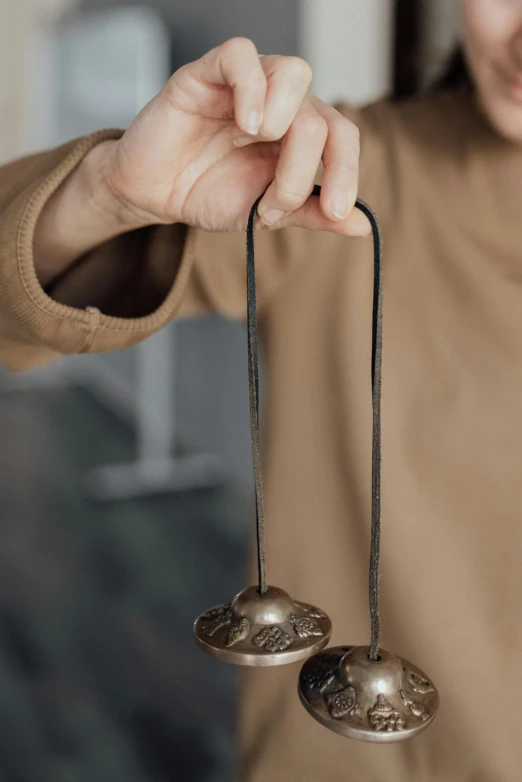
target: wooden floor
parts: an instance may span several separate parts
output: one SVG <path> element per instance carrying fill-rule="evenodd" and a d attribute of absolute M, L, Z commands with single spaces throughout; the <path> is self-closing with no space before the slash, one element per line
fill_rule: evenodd
<path fill-rule="evenodd" d="M 85 471 L 104 462 L 126 461 L 132 456 L 132 434 L 84 392 L 67 390 L 31 391 L 0 394 L 0 507 L 2 531 L 0 550 L 0 782 L 232 782 L 236 779 L 234 726 L 236 671 L 207 657 L 194 646 L 191 625 L 196 614 L 206 607 L 227 599 L 242 587 L 248 526 L 241 521 L 249 511 L 233 487 L 111 504 L 98 504 L 85 497 L 80 484 Z"/>

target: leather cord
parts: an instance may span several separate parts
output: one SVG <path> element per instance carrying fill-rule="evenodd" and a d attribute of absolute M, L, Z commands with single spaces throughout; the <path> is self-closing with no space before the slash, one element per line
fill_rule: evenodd
<path fill-rule="evenodd" d="M 264 594 L 267 589 L 264 519 L 264 509 L 262 471 L 260 451 L 259 418 L 259 344 L 258 340 L 254 242 L 257 213 L 257 208 L 264 194 L 264 192 L 256 201 L 250 211 L 247 228 L 247 313 L 248 353 L 249 402 L 250 406 L 250 421 L 256 504 L 256 525 L 259 593 Z"/>
<path fill-rule="evenodd" d="M 371 384 L 372 390 L 372 477 L 371 533 L 369 575 L 369 597 L 371 628 L 370 660 L 379 660 L 380 625 L 379 608 L 379 573 L 381 526 L 381 503 L 380 499 L 381 485 L 381 391 L 382 357 L 383 294 L 382 243 L 381 231 L 376 215 L 364 201 L 357 200 L 355 205 L 369 218 L 373 234 L 374 268 L 372 322 Z M 248 360 L 250 420 L 256 503 L 256 520 L 259 593 L 267 592 L 263 491 L 259 427 L 259 349 L 257 319 L 255 267 L 255 228 L 257 216 L 257 208 L 264 194 L 262 194 L 253 205 L 249 215 L 246 240 L 247 294 Z M 320 186 L 314 186 L 312 196 L 320 196 Z"/>
<path fill-rule="evenodd" d="M 371 640 L 369 656 L 374 661 L 379 659 L 380 626 L 379 605 L 379 572 L 381 533 L 381 396 L 383 328 L 383 253 L 381 232 L 377 217 L 370 207 L 363 201 L 357 199 L 356 206 L 369 218 L 373 235 L 374 269 L 372 317 L 372 343 L 371 366 L 372 401 L 372 472 L 371 533 L 369 575 L 369 596 L 371 627 Z"/>

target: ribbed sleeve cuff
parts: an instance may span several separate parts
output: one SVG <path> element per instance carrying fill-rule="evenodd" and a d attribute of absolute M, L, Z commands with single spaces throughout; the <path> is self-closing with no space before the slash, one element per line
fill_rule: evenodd
<path fill-rule="evenodd" d="M 185 253 L 165 292 L 163 300 L 153 312 L 142 317 L 116 317 L 105 314 L 96 306 L 87 306 L 83 309 L 60 303 L 47 295 L 38 281 L 34 266 L 33 243 L 36 224 L 45 204 L 59 186 L 95 145 L 105 140 L 119 138 L 122 131 L 108 130 L 95 133 L 63 148 L 45 158 L 49 170 L 45 171 L 6 207 L 0 218 L 0 331 L 13 346 L 12 359 L 2 351 L 2 358 L 9 367 L 20 368 L 16 356 L 16 345 L 20 344 L 20 354 L 27 354 L 28 347 L 58 354 L 107 351 L 128 347 L 141 341 L 159 329 L 172 319 L 182 298 L 192 263 L 192 253 Z M 179 235 L 171 230 L 165 232 L 156 250 L 164 254 L 170 251 L 165 245 L 165 237 L 174 239 Z M 148 264 L 150 259 L 144 256 L 143 263 Z M 174 246 L 170 253 L 175 257 Z M 104 274 L 98 267 L 97 274 Z M 37 356 L 33 363 L 40 363 Z"/>

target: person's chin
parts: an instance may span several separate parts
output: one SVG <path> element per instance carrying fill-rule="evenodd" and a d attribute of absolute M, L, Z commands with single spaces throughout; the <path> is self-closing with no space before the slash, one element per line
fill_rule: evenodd
<path fill-rule="evenodd" d="M 510 95 L 501 96 L 497 94 L 493 100 L 481 100 L 483 109 L 490 123 L 496 132 L 505 139 L 513 142 L 522 144 L 522 94 L 520 100 L 514 98 Z"/>
<path fill-rule="evenodd" d="M 492 126 L 500 135 L 508 140 L 518 143 L 522 143 L 522 82 L 509 78 L 499 71 L 492 76 L 487 90 L 482 91 L 482 106 Z"/>
<path fill-rule="evenodd" d="M 495 122 L 498 132 L 506 139 L 522 145 L 522 104 L 510 105 L 505 107 L 499 112 Z"/>

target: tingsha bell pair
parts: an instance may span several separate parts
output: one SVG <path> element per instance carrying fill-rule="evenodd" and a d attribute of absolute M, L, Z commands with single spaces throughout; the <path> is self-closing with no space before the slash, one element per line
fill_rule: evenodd
<path fill-rule="evenodd" d="M 247 287 L 248 363 L 251 431 L 256 497 L 258 573 L 259 585 L 242 590 L 229 604 L 218 606 L 199 616 L 194 628 L 197 643 L 206 652 L 223 661 L 248 666 L 280 665 L 306 659 L 299 676 L 298 691 L 301 702 L 314 719 L 339 734 L 355 739 L 373 742 L 391 742 L 411 738 L 425 729 L 435 718 L 439 703 L 437 691 L 430 679 L 417 666 L 380 649 L 379 590 L 381 434 L 380 426 L 381 398 L 383 285 L 381 232 L 375 214 L 364 202 L 358 200 L 355 205 L 366 214 L 372 226 L 374 243 L 374 279 L 371 364 L 373 421 L 372 444 L 372 498 L 370 576 L 370 600 L 371 642 L 369 646 L 325 648 L 331 635 L 331 623 L 327 615 L 317 607 L 296 601 L 280 588 L 267 586 L 264 538 L 264 508 L 259 436 L 259 374 L 254 245 L 255 224 L 260 197 L 253 206 L 249 216 L 247 232 Z M 315 186 L 313 196 L 319 196 L 321 187 Z"/>

